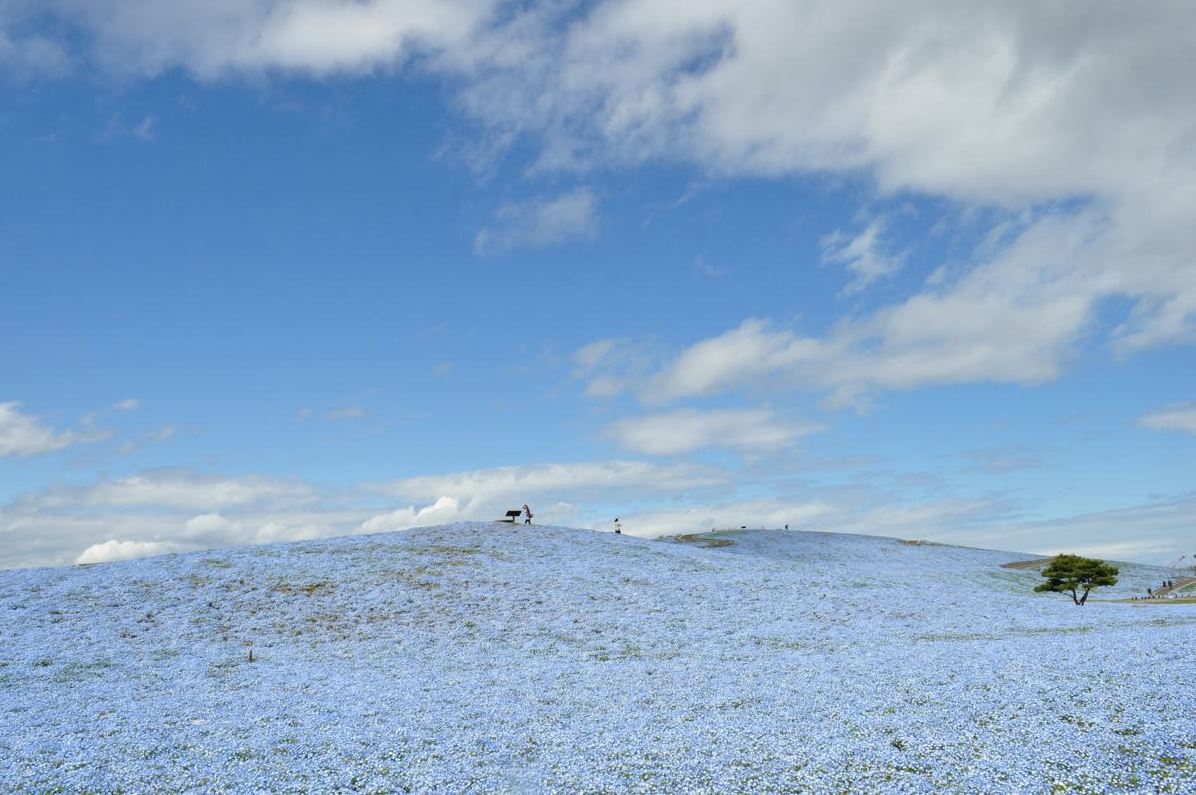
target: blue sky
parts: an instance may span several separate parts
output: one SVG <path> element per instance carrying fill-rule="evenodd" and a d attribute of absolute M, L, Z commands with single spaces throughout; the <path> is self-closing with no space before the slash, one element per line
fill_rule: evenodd
<path fill-rule="evenodd" d="M 541 521 L 608 529 L 617 514 L 629 532 L 647 535 L 739 524 L 846 530 L 1038 552 L 1075 551 L 1162 563 L 1196 552 L 1196 366 L 1196 160 L 1190 6 L 1160 3 L 1127 19 L 1116 5 L 1065 4 L 1043 10 L 912 2 L 900 14 L 818 3 L 461 3 L 448 0 L 231 0 L 223 4 L 129 0 L 0 0 L 0 565 L 47 565 L 203 547 L 349 533 L 493 516 L 529 500 Z"/>

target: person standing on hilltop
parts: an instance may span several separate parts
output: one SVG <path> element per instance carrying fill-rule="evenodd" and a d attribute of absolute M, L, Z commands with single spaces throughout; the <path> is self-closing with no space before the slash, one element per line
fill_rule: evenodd
<path fill-rule="evenodd" d="M 523 504 L 523 510 L 525 515 L 524 524 L 526 525 L 530 525 L 532 520 L 533 515 L 531 510 L 528 504 Z"/>
<path fill-rule="evenodd" d="M 614 521 L 614 534 L 622 534 L 622 527 L 620 521 L 620 519 L 616 517 Z"/>

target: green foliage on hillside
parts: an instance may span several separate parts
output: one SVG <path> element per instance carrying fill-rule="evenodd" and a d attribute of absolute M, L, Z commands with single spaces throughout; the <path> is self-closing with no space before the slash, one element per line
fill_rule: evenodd
<path fill-rule="evenodd" d="M 1051 592 L 1070 593 L 1076 605 L 1084 605 L 1092 589 L 1101 586 L 1111 586 L 1116 584 L 1119 569 L 1100 560 L 1087 558 L 1078 555 L 1062 554 L 1054 557 L 1041 573 L 1047 580 L 1036 587 L 1035 592 Z"/>

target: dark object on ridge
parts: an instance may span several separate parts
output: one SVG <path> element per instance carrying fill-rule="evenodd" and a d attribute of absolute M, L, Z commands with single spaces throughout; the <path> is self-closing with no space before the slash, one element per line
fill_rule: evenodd
<path fill-rule="evenodd" d="M 510 523 L 514 524 L 515 520 L 523 513 L 522 509 L 511 509 L 506 512 L 505 518 L 497 521 Z"/>
<path fill-rule="evenodd" d="M 524 522 L 525 525 L 530 525 L 531 523 L 533 514 L 530 508 L 527 504 L 524 504 L 523 511 L 526 515 Z"/>

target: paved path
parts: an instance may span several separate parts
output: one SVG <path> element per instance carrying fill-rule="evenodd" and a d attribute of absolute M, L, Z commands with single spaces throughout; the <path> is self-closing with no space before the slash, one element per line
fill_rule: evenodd
<path fill-rule="evenodd" d="M 1153 589 L 1152 595 L 1155 597 L 1164 597 L 1174 592 L 1177 592 L 1191 585 L 1196 584 L 1196 577 L 1180 577 L 1172 581 L 1173 585 L 1170 587 L 1162 587 Z"/>

